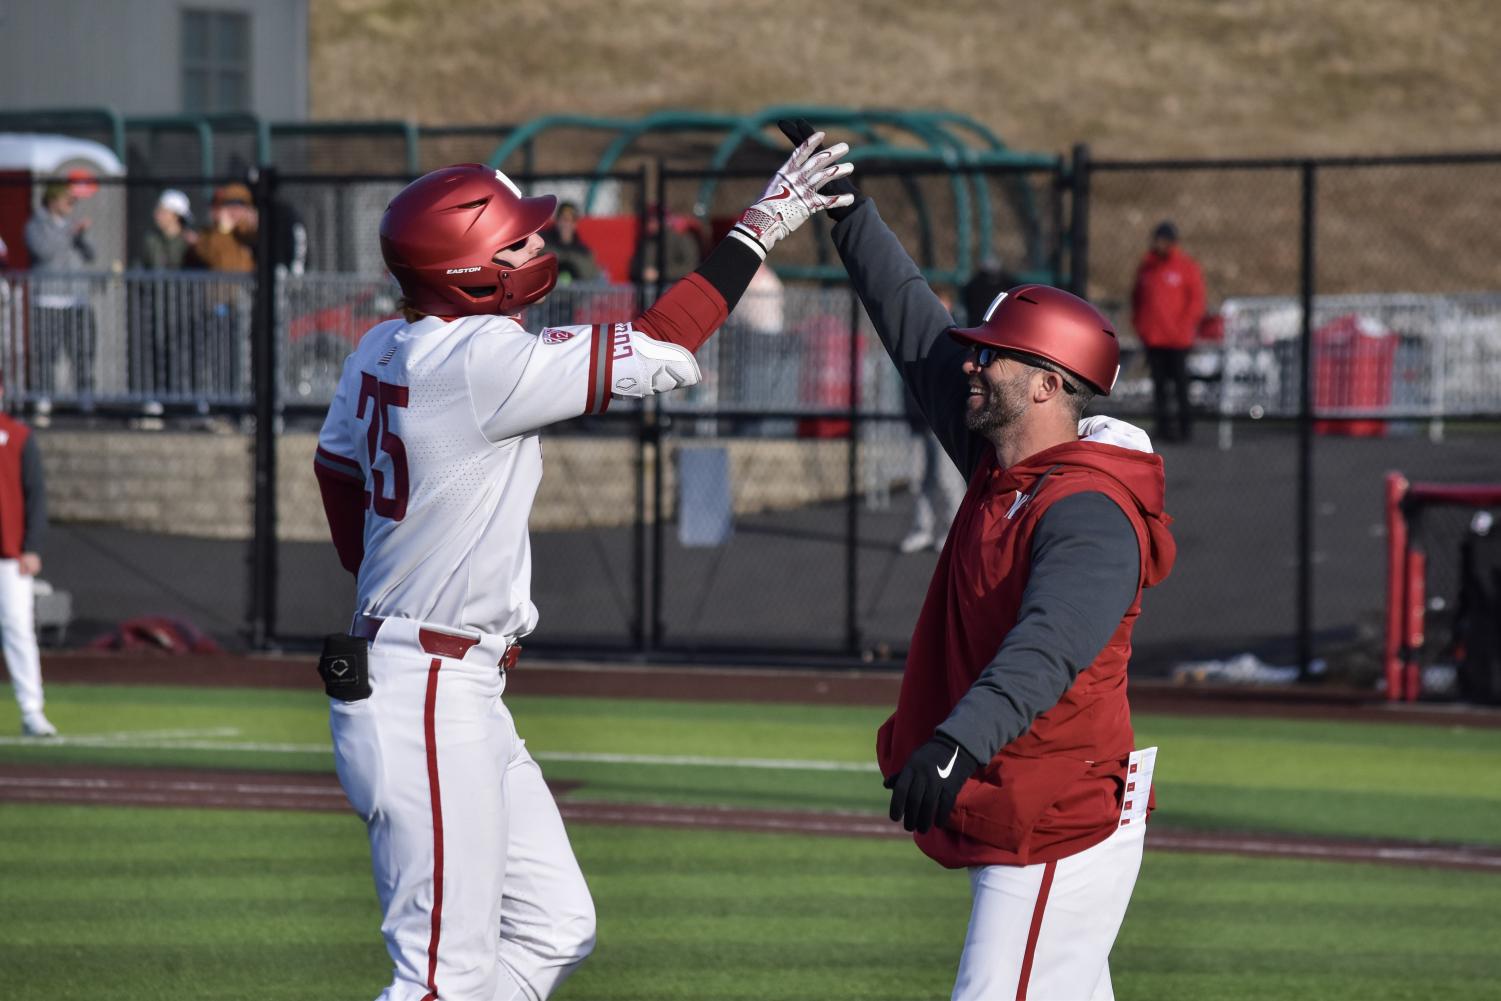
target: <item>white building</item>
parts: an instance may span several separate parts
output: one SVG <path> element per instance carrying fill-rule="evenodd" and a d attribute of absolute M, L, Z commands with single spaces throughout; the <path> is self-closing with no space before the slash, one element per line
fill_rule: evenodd
<path fill-rule="evenodd" d="M 0 4 L 0 111 L 95 107 L 108 107 L 124 115 L 202 114 L 248 112 L 268 121 L 302 121 L 308 115 L 308 0 L 19 0 Z"/>

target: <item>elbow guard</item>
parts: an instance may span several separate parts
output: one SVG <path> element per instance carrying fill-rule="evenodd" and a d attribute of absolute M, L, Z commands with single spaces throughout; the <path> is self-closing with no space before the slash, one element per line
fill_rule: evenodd
<path fill-rule="evenodd" d="M 674 390 L 694 386 L 701 381 L 701 373 L 694 355 L 687 349 L 671 342 L 655 340 L 633 331 L 629 340 L 630 354 L 614 359 L 611 390 L 614 397 L 620 399 L 639 399 Z"/>

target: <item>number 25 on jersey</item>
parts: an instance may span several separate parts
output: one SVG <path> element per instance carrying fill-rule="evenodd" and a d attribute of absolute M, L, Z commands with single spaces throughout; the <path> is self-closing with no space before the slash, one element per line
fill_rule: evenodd
<path fill-rule="evenodd" d="M 406 451 L 403 442 L 390 428 L 390 409 L 407 407 L 409 387 L 379 381 L 371 373 L 362 373 L 360 393 L 355 418 L 365 421 L 367 400 L 371 410 L 366 438 L 372 489 L 368 494 L 370 507 L 377 515 L 396 521 L 402 520 L 406 513 L 409 491 L 409 477 Z M 391 471 L 390 496 L 386 496 L 386 475 L 378 465 L 382 453 L 388 458 Z"/>

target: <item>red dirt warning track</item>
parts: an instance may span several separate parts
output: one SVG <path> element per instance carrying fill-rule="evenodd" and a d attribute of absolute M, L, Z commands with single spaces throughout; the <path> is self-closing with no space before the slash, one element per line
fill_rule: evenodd
<path fill-rule="evenodd" d="M 347 811 L 349 807 L 335 777 L 325 774 L 177 769 L 0 765 L 0 802 L 280 810 Z M 1147 843 L 1149 850 L 1239 854 L 1251 856 L 1425 866 L 1501 873 L 1501 849 L 1480 846 L 1301 838 L 1255 834 L 1198 833 L 1153 829 Z M 735 808 L 570 801 L 567 794 L 575 785 L 554 784 L 564 818 L 573 823 L 835 836 L 906 837 L 905 833 L 882 817 L 861 814 L 750 810 Z"/>

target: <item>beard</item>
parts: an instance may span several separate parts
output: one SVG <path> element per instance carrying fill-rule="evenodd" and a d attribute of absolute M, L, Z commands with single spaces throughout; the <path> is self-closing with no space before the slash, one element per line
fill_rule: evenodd
<path fill-rule="evenodd" d="M 1024 394 L 1030 373 L 1020 373 L 1014 377 L 999 384 L 981 382 L 988 394 L 984 404 L 978 409 L 966 409 L 965 424 L 969 431 L 985 435 L 1001 431 L 1019 420 L 1026 413 L 1027 401 Z"/>

